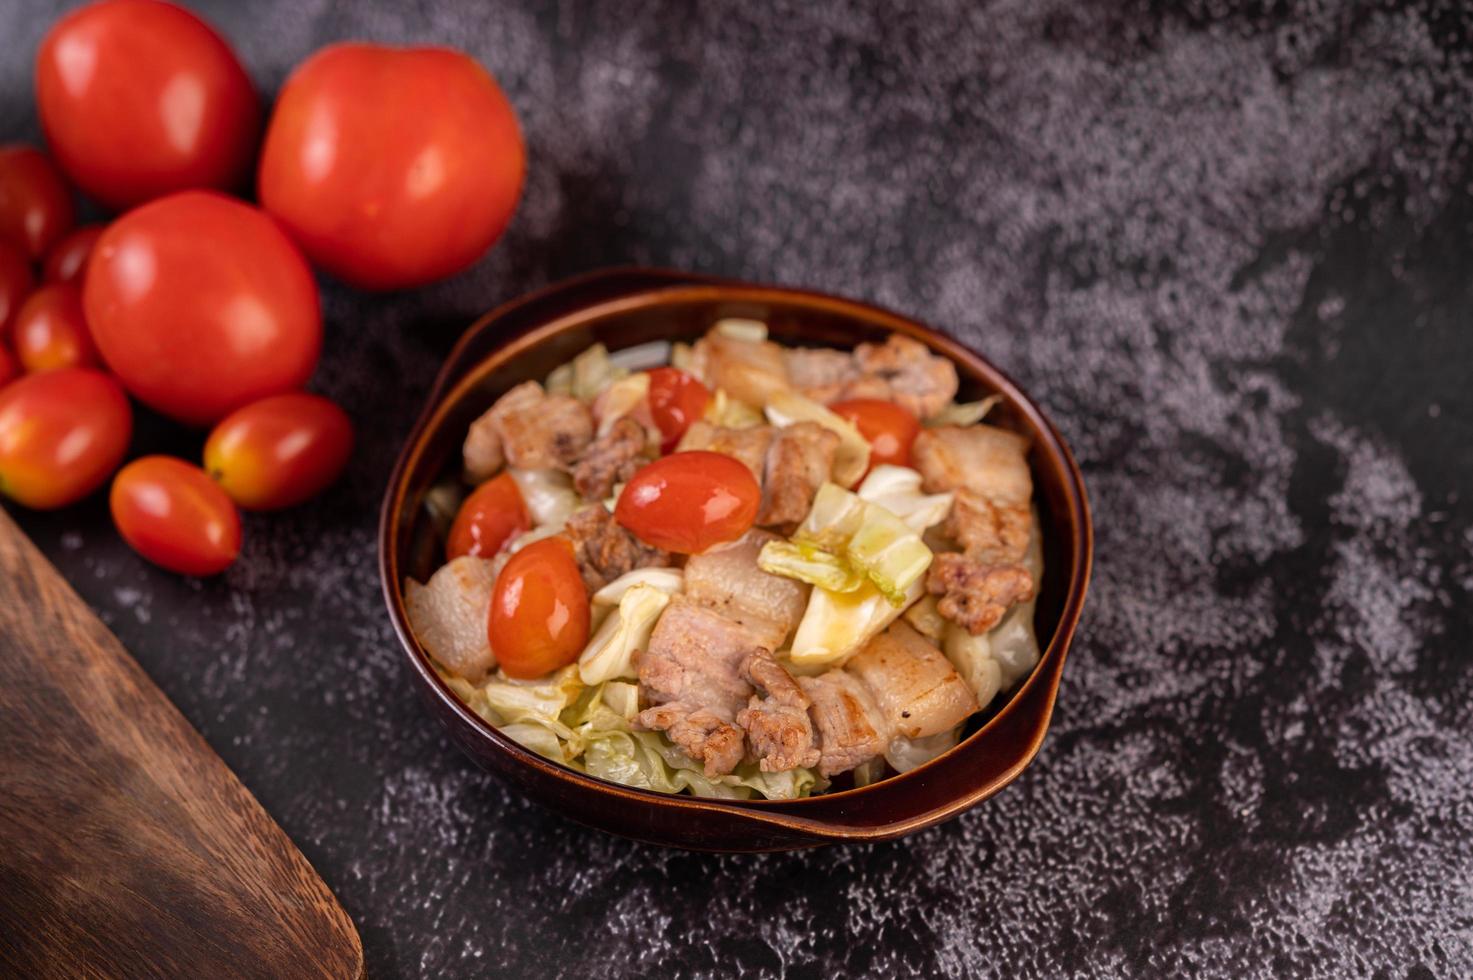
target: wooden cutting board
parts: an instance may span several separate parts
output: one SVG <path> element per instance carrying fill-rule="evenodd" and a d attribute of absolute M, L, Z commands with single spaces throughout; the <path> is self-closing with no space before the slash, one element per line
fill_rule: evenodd
<path fill-rule="evenodd" d="M 0 511 L 0 975 L 32 977 L 360 977 L 363 972 L 361 944 L 352 922 L 296 847 L 7 515 Z"/>

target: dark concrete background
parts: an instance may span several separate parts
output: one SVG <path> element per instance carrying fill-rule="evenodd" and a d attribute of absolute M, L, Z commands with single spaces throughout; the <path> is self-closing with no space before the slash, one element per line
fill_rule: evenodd
<path fill-rule="evenodd" d="M 1473 975 L 1472 527 L 1464 496 L 1473 473 L 1473 202 L 1469 166 L 1473 92 L 1469 14 L 1458 4 L 1044 2 L 856 5 L 793 3 L 338 4 L 319 2 L 202 3 L 268 93 L 308 51 L 342 37 L 441 42 L 469 48 L 501 79 L 524 122 L 531 158 L 526 198 L 506 239 L 473 271 L 425 291 L 370 297 L 326 282 L 327 352 L 315 383 L 357 417 L 363 442 L 344 485 L 301 511 L 249 520 L 244 557 L 222 580 L 202 584 L 157 572 L 119 544 L 99 503 L 21 521 L 322 872 L 362 930 L 371 975 L 1011 976 L 1016 975 L 1459 976 Z M 1052 412 L 1077 452 L 1093 493 L 1098 533 L 1096 582 L 1043 754 L 1009 791 L 953 823 L 898 843 L 790 855 L 720 858 L 662 851 L 591 833 L 520 800 L 450 747 L 417 704 L 378 598 L 372 526 L 388 468 L 439 360 L 464 324 L 495 303 L 576 271 L 632 261 L 831 289 L 886 304 L 955 331 L 1014 374 Z M 56 8 L 41 0 L 0 0 L 0 137 L 35 138 L 31 57 Z M 196 453 L 199 439 L 152 423 L 138 446 Z"/>

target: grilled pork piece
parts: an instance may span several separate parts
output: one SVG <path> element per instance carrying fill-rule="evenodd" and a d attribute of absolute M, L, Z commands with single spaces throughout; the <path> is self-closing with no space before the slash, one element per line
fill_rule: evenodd
<path fill-rule="evenodd" d="M 747 731 L 750 757 L 758 761 L 760 770 L 772 772 L 813 766 L 819 762 L 821 753 L 815 742 L 815 736 L 809 713 L 811 702 L 787 671 L 763 648 L 748 655 L 741 672 L 757 691 L 748 702 L 748 706 L 736 715 L 736 723 Z"/>
<path fill-rule="evenodd" d="M 449 672 L 472 682 L 481 682 L 497 663 L 488 641 L 486 622 L 495 580 L 502 562 L 471 556 L 462 556 L 437 569 L 424 586 L 410 579 L 405 588 L 406 611 L 414 634 L 426 651 Z"/>
<path fill-rule="evenodd" d="M 848 661 L 844 669 L 858 678 L 868 689 L 891 735 L 910 739 L 927 737 L 953 728 L 978 709 L 978 703 L 972 691 L 942 652 L 930 643 L 903 620 L 899 619 Z"/>
<path fill-rule="evenodd" d="M 622 575 L 637 568 L 669 565 L 670 553 L 645 544 L 618 523 L 600 502 L 581 507 L 569 517 L 563 532 L 573 544 L 575 557 L 585 584 L 590 594 Z"/>
<path fill-rule="evenodd" d="M 782 347 L 770 341 L 754 341 L 729 336 L 713 330 L 694 344 L 692 350 L 692 365 L 711 390 L 724 389 L 728 395 L 754 407 L 762 407 L 772 392 L 790 387 Z"/>
<path fill-rule="evenodd" d="M 766 455 L 763 504 L 757 520 L 760 525 L 796 526 L 807 515 L 817 489 L 830 478 L 839 442 L 838 434 L 813 422 L 799 422 L 777 429 Z"/>
<path fill-rule="evenodd" d="M 846 772 L 883 753 L 889 741 L 881 715 L 863 684 L 853 675 L 841 669 L 833 669 L 817 676 L 796 678 L 796 682 L 811 701 L 811 716 L 818 733 L 820 747 L 819 772 L 827 777 Z"/>
<path fill-rule="evenodd" d="M 574 487 L 585 500 L 602 500 L 608 496 L 615 484 L 626 482 L 646 461 L 647 436 L 644 427 L 631 416 L 622 416 L 613 422 L 609 430 L 593 441 L 583 453 L 572 470 Z"/>
<path fill-rule="evenodd" d="M 748 467 L 760 484 L 764 476 L 766 456 L 774 438 L 774 430 L 771 426 L 763 425 L 744 428 L 730 428 L 699 420 L 690 425 L 677 447 L 677 451 L 703 450 L 721 453 L 734 457 Z"/>
<path fill-rule="evenodd" d="M 763 571 L 756 563 L 763 544 L 778 539 L 774 534 L 754 529 L 736 541 L 689 557 L 684 570 L 684 588 L 687 597 L 740 623 L 752 632 L 758 644 L 769 650 L 780 650 L 804 613 L 809 589 L 803 583 Z"/>
<path fill-rule="evenodd" d="M 547 394 L 539 383 L 529 380 L 509 390 L 485 413 L 471 425 L 463 446 L 464 469 L 468 481 L 477 483 L 488 479 L 506 464 L 522 469 L 568 468 L 592 440 L 594 432 L 592 416 L 583 404 L 571 396 Z"/>
<path fill-rule="evenodd" d="M 958 379 L 955 367 L 949 359 L 932 354 L 924 344 L 900 334 L 892 334 L 883 345 L 861 344 L 855 348 L 854 359 L 862 377 L 882 380 L 888 384 L 890 398 L 922 419 L 935 415 L 953 399 L 958 389 Z M 851 394 L 845 397 L 859 397 Z"/>

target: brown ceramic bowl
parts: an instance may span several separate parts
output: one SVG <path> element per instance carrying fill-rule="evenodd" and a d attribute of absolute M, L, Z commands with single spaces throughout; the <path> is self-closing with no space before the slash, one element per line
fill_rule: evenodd
<path fill-rule="evenodd" d="M 988 361 L 932 328 L 875 307 L 823 294 L 709 279 L 656 270 L 613 270 L 568 281 L 493 311 L 473 325 L 452 352 L 394 470 L 383 505 L 380 534 L 382 588 L 393 624 L 409 658 L 410 676 L 439 722 L 477 763 L 510 781 L 539 803 L 586 825 L 647 842 L 702 850 L 761 851 L 897 837 L 941 822 L 988 798 L 1014 779 L 1039 751 L 1050 717 L 1062 669 L 1084 602 L 1092 557 L 1092 531 L 1085 490 L 1070 451 L 1040 409 Z M 985 713 L 956 748 L 914 771 L 863 787 L 794 801 L 717 801 L 636 790 L 590 777 L 544 759 L 507 738 L 462 703 L 440 680 L 407 624 L 403 594 L 405 576 L 423 581 L 441 560 L 441 546 L 421 501 L 428 488 L 458 468 L 461 442 L 470 423 L 504 391 L 525 379 L 540 379 L 597 340 L 614 350 L 654 340 L 693 340 L 721 316 L 752 316 L 768 322 L 772 337 L 780 342 L 847 347 L 897 331 L 920 340 L 958 364 L 964 399 L 1000 392 L 1005 400 L 988 419 L 1032 438 L 1031 464 L 1042 521 L 1046 565 L 1035 621 L 1043 656 L 1034 671 L 1004 704 Z"/>

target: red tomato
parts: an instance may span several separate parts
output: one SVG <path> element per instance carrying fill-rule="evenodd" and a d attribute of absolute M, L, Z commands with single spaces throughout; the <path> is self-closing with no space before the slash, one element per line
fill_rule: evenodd
<path fill-rule="evenodd" d="M 62 368 L 95 366 L 98 362 L 98 356 L 84 318 L 80 294 L 75 286 L 64 283 L 52 283 L 37 290 L 25 301 L 15 318 L 11 331 L 16 354 L 26 372 L 50 371 Z"/>
<path fill-rule="evenodd" d="M 165 456 L 145 456 L 126 465 L 113 481 L 109 502 L 114 522 L 125 541 L 144 558 L 168 570 L 195 577 L 218 574 L 234 562 L 240 550 L 242 534 L 239 513 L 225 492 L 201 469 L 178 459 Z"/>
<path fill-rule="evenodd" d="M 0 342 L 0 390 L 11 382 L 22 374 L 22 368 L 19 362 L 4 344 Z"/>
<path fill-rule="evenodd" d="M 228 44 L 207 24 L 185 9 L 153 0 L 104 0 L 81 8 L 58 20 L 43 40 L 37 56 L 35 84 L 40 117 L 48 141 L 63 170 L 88 194 L 119 211 L 170 192 L 192 188 L 235 189 L 245 184 L 260 130 L 261 110 L 253 85 Z"/>
<path fill-rule="evenodd" d="M 204 447 L 204 468 L 239 506 L 247 510 L 271 510 L 294 506 L 320 493 L 336 480 L 347 463 L 353 447 L 353 427 L 346 413 L 329 399 L 305 393 L 289 393 L 260 400 L 237 410 L 215 426 Z"/>
<path fill-rule="evenodd" d="M 132 417 L 129 403 L 118 383 L 98 370 L 68 369 L 27 376 L 0 390 L 0 492 L 29 507 L 40 509 L 61 508 L 86 496 L 102 484 L 124 458 L 131 437 Z"/>
<path fill-rule="evenodd" d="M 509 474 L 504 473 L 478 486 L 463 502 L 451 527 L 447 543 L 447 559 L 451 560 L 464 555 L 490 557 L 496 554 L 508 540 L 530 528 L 530 521 L 519 487 Z"/>
<path fill-rule="evenodd" d="M 488 639 L 502 669 L 511 677 L 528 679 L 542 676 L 575 661 L 588 641 L 590 616 L 588 596 L 569 541 L 560 535 L 534 542 L 510 557 L 495 583 L 488 619 Z"/>
<path fill-rule="evenodd" d="M 0 239 L 0 341 L 8 335 L 8 328 L 34 284 L 29 259 L 19 247 Z"/>
<path fill-rule="evenodd" d="M 395 48 L 369 44 L 338 44 L 319 51 L 296 69 L 281 91 L 265 138 L 258 177 L 259 198 L 264 208 L 283 221 L 315 263 L 355 286 L 390 289 L 424 284 L 456 273 L 474 262 L 500 235 L 515 209 L 523 180 L 525 156 L 515 114 L 496 82 L 477 62 L 460 52 L 439 48 Z"/>
<path fill-rule="evenodd" d="M 722 542 L 736 540 L 754 524 L 761 498 L 761 489 L 748 467 L 729 455 L 706 451 L 688 451 L 665 456 L 641 468 L 626 484 L 615 507 L 615 520 L 651 546 L 682 554 L 696 554 Z"/>
<path fill-rule="evenodd" d="M 36 148 L 23 145 L 0 146 L 0 238 L 22 247 L 32 260 L 40 260 L 57 240 L 72 228 L 74 218 L 73 202 L 65 184 L 48 158 Z"/>
<path fill-rule="evenodd" d="M 46 255 L 43 270 L 43 280 L 47 282 L 73 282 L 80 288 L 83 275 L 92 250 L 97 240 L 105 229 L 105 225 L 93 224 L 78 227 L 56 243 Z"/>
<path fill-rule="evenodd" d="M 648 398 L 652 418 L 662 435 L 661 453 L 668 453 L 677 445 L 690 424 L 703 416 L 711 398 L 710 392 L 701 381 L 685 371 L 671 367 L 659 367 L 649 371 L 650 383 Z"/>
<path fill-rule="evenodd" d="M 920 430 L 920 424 L 916 416 L 903 407 L 885 400 L 860 398 L 836 403 L 829 406 L 830 410 L 853 423 L 871 446 L 870 467 L 885 464 L 909 466 L 911 447 Z"/>
<path fill-rule="evenodd" d="M 248 205 L 211 192 L 185 192 L 143 205 L 110 225 L 95 246 L 83 292 L 86 318 L 104 360 L 134 395 L 157 410 L 187 424 L 206 425 L 255 400 L 301 387 L 312 375 L 320 350 L 322 332 L 317 290 L 309 268 L 293 244 L 269 216 Z"/>

